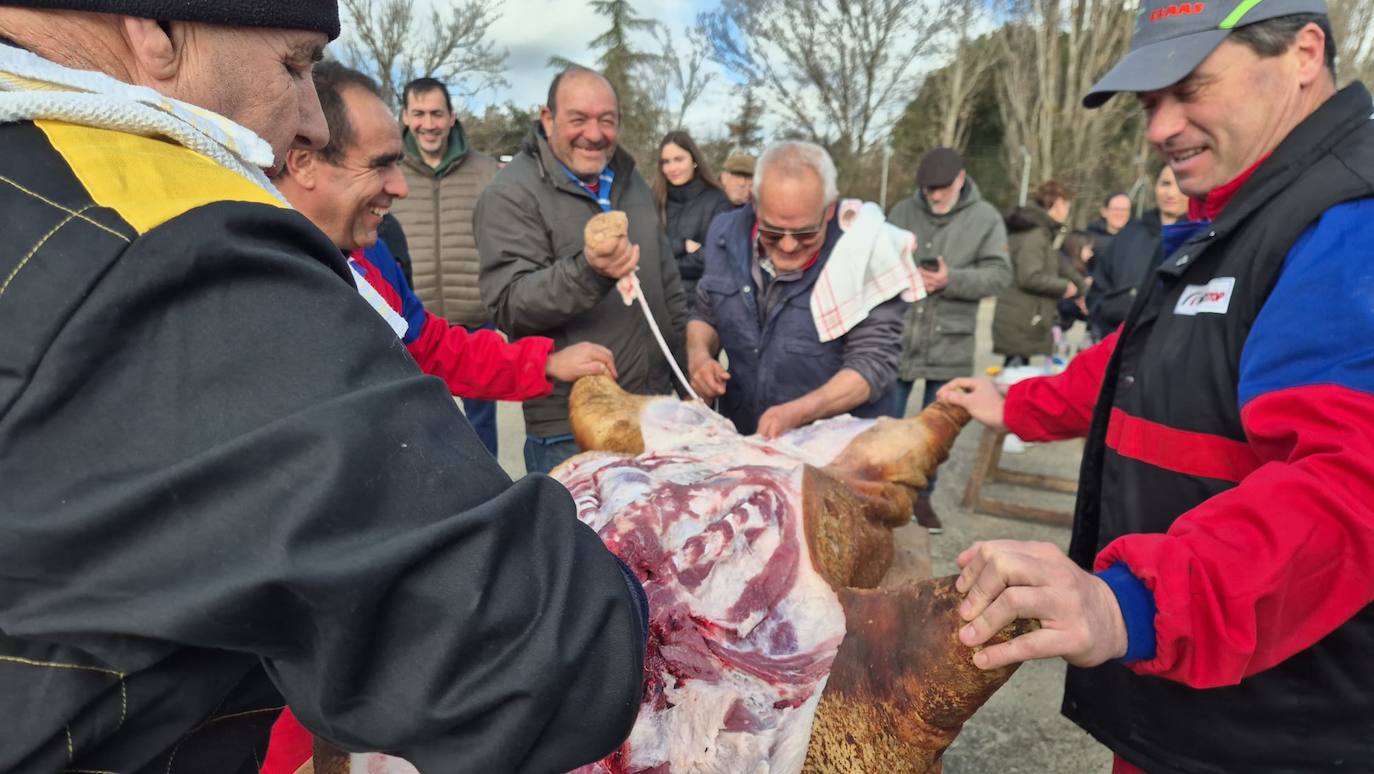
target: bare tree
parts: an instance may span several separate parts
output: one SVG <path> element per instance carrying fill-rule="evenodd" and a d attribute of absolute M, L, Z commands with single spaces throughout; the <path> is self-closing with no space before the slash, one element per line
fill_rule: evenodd
<path fill-rule="evenodd" d="M 484 91 L 508 85 L 503 76 L 508 52 L 487 38 L 489 29 L 501 16 L 499 0 L 437 0 L 426 18 L 417 14 L 414 0 L 343 0 L 343 7 L 352 31 L 344 45 L 344 62 L 374 76 L 378 81 L 386 99 L 394 104 L 401 86 L 416 77 L 430 76 L 443 80 L 456 100 L 463 101 Z"/>
<path fill-rule="evenodd" d="M 1022 147 L 1028 150 L 1033 160 L 1032 180 L 1059 179 L 1092 196 L 1106 187 L 1120 186 L 1117 178 L 1132 176 L 1135 136 L 1132 130 L 1138 111 L 1133 100 L 1116 98 L 1094 111 L 1083 108 L 1080 101 L 1095 81 L 1126 52 L 1134 22 L 1134 3 L 1117 0 L 1012 0 L 1008 11 L 1012 21 L 997 34 L 1002 50 L 996 79 L 999 105 L 1005 129 L 1004 146 L 1008 168 L 1020 172 L 1024 165 Z"/>
<path fill-rule="evenodd" d="M 705 29 L 701 26 L 691 28 L 684 36 L 685 48 L 680 50 L 670 29 L 660 23 L 652 34 L 660 49 L 656 68 L 660 75 L 657 89 L 664 122 L 659 128 L 665 131 L 683 126 L 687 113 L 718 75 L 707 68 L 711 48 Z"/>
<path fill-rule="evenodd" d="M 1370 84 L 1374 77 L 1374 0 L 1329 0 L 1329 13 L 1338 50 L 1337 57 L 1337 76 L 1342 84 L 1357 80 Z"/>
<path fill-rule="evenodd" d="M 843 171 L 878 145 L 915 89 L 924 58 L 936 53 L 948 23 L 945 0 L 724 0 L 721 9 L 706 17 L 715 59 L 773 104 L 800 135 L 829 147 Z"/>
<path fill-rule="evenodd" d="M 954 26 L 957 34 L 953 60 L 946 76 L 936 84 L 941 110 L 939 145 L 962 149 L 967 141 L 975 98 L 989 73 L 998 60 L 994 57 L 972 55 L 971 46 L 975 29 L 982 16 L 982 4 L 975 0 L 956 0 Z"/>

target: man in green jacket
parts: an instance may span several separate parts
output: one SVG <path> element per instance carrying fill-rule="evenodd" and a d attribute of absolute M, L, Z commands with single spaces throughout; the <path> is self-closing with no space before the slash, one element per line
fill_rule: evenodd
<path fill-rule="evenodd" d="M 539 335 L 552 338 L 557 349 L 578 341 L 592 341 L 613 351 L 621 386 L 634 394 L 669 394 L 674 388 L 669 366 L 639 308 L 626 305 L 615 289 L 618 280 L 637 270 L 646 303 L 678 362 L 682 363 L 687 315 L 681 280 L 650 188 L 635 169 L 634 160 L 616 144 L 621 113 L 615 91 L 603 75 L 575 66 L 554 77 L 546 105 L 519 153 L 482 194 L 473 219 L 481 258 L 481 294 L 498 327 L 512 337 Z M 524 403 L 526 430 L 525 462 L 529 472 L 546 472 L 577 452 L 568 417 L 569 384 L 559 383 L 550 396 Z M 611 209 L 627 213 L 629 234 L 605 255 L 585 248 L 584 227 L 594 215 Z"/>
<path fill-rule="evenodd" d="M 994 206 L 983 200 L 976 185 L 964 170 L 962 158 L 953 148 L 937 147 L 923 157 L 917 172 L 918 187 L 914 195 L 897 203 L 889 215 L 889 222 L 916 233 L 918 266 L 929 296 L 909 307 L 906 316 L 898 383 L 894 389 L 892 416 L 903 418 L 916 379 L 925 381 L 921 407 L 933 402 L 936 392 L 950 379 L 969 375 L 973 367 L 978 302 L 985 297 L 995 295 L 1011 283 L 1006 227 Z M 914 510 L 919 524 L 938 534 L 942 526 L 929 501 L 936 481 L 932 475 L 928 488 L 921 493 Z"/>
<path fill-rule="evenodd" d="M 489 312 L 482 303 L 478 285 L 479 259 L 472 223 L 477 199 L 500 169 L 495 159 L 470 148 L 453 108 L 447 87 L 437 79 L 426 77 L 411 81 L 403 88 L 404 157 L 400 166 L 411 194 L 395 203 L 393 212 L 405 232 L 411 258 L 411 285 L 427 310 L 455 324 L 464 326 L 470 332 L 492 328 Z M 495 457 L 498 452 L 495 401 L 463 399 L 463 409 L 481 441 Z"/>

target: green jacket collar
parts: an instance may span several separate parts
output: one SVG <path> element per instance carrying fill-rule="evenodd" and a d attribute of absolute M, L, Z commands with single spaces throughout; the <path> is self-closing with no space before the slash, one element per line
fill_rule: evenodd
<path fill-rule="evenodd" d="M 469 149 L 461 122 L 455 122 L 454 126 L 450 131 L 446 154 L 440 164 L 431 170 L 435 177 L 443 177 L 468 154 Z M 428 168 L 428 164 L 424 162 L 419 150 L 417 141 L 411 131 L 407 127 L 403 134 L 405 149 L 407 155 L 420 162 L 420 166 Z"/>

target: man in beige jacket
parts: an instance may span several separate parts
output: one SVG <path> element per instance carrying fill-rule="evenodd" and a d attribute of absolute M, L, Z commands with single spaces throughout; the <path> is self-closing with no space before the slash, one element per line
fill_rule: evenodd
<path fill-rule="evenodd" d="M 405 157 L 400 165 L 411 195 L 395 203 L 393 213 L 404 230 L 410 251 L 413 288 L 427 309 L 471 332 L 492 327 L 478 290 L 478 255 L 472 229 L 472 214 L 478 198 L 499 169 L 496 160 L 470 148 L 452 107 L 449 91 L 443 83 L 433 78 L 419 78 L 404 86 L 403 110 Z M 477 435 L 493 455 L 497 455 L 496 403 L 492 401 L 463 399 L 464 410 Z"/>

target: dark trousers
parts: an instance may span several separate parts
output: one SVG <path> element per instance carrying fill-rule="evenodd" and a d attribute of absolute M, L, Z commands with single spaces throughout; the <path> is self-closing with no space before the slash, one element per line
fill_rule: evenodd
<path fill-rule="evenodd" d="M 498 455 L 497 410 L 497 402 L 490 400 L 481 400 L 462 398 L 464 412 L 480 440 L 494 457 Z M 470 334 L 480 330 L 494 330 L 494 325 L 488 324 L 477 327 L 463 326 Z"/>
<path fill-rule="evenodd" d="M 914 387 L 915 382 L 898 379 L 889 395 L 890 400 L 888 415 L 900 419 L 904 418 L 906 414 L 906 407 Z M 921 407 L 923 409 L 935 401 L 938 391 L 950 380 L 938 380 L 924 379 L 924 384 Z M 920 493 L 922 497 L 929 497 L 933 492 L 938 477 L 933 472 L 928 481 L 927 487 Z"/>
<path fill-rule="evenodd" d="M 571 435 L 545 437 L 527 436 L 524 448 L 524 457 L 527 473 L 547 473 L 560 464 L 581 451 Z"/>

